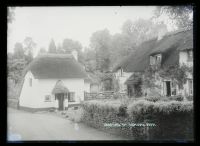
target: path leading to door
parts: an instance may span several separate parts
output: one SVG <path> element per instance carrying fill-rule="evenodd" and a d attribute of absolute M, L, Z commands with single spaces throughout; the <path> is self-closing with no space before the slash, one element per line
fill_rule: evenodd
<path fill-rule="evenodd" d="M 30 113 L 13 109 L 8 108 L 8 125 L 9 133 L 8 138 L 16 138 L 16 136 L 20 139 L 21 137 L 21 140 L 126 140 L 124 138 L 106 133 L 93 128 L 87 126 L 83 124 L 82 123 L 77 125 L 66 119 L 56 116 L 50 115 L 43 113 Z"/>

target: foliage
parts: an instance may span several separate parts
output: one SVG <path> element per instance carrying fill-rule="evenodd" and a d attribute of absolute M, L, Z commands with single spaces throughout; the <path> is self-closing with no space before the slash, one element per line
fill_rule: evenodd
<path fill-rule="evenodd" d="M 14 53 L 10 53 L 8 56 L 8 61 L 7 65 L 8 71 L 8 78 L 14 81 L 15 84 L 17 84 L 21 82 L 23 77 L 23 72 L 26 66 L 32 61 L 33 57 L 33 50 L 36 45 L 34 41 L 30 37 L 26 37 L 23 44 L 18 42 L 15 45 L 14 49 Z"/>
<path fill-rule="evenodd" d="M 134 89 L 135 97 L 139 97 L 142 96 L 142 80 L 141 76 L 137 76 L 139 75 L 135 76 L 135 78 L 137 81 L 134 85 Z"/>
<path fill-rule="evenodd" d="M 7 18 L 8 22 L 11 23 L 13 22 L 15 14 L 15 7 L 8 7 L 7 10 L 8 13 Z"/>
<path fill-rule="evenodd" d="M 176 83 L 179 87 L 181 89 L 186 82 L 187 80 L 188 73 L 192 74 L 193 72 L 193 71 L 192 67 L 189 67 L 185 65 L 179 66 L 181 65 L 176 64 L 172 66 L 167 66 L 160 68 L 155 68 L 151 66 L 150 66 L 145 70 L 144 75 L 143 83 L 146 88 L 159 88 L 159 85 L 156 84 L 156 76 L 160 77 L 164 79 L 170 79 Z"/>
<path fill-rule="evenodd" d="M 169 98 L 168 97 L 156 96 L 148 96 L 144 98 L 145 100 L 153 102 L 162 101 L 169 101 Z"/>
<path fill-rule="evenodd" d="M 116 64 L 116 60 L 119 60 L 119 58 L 125 57 L 136 50 L 138 46 L 139 45 L 143 42 L 149 40 L 158 36 L 162 32 L 163 34 L 167 32 L 167 26 L 163 23 L 155 23 L 150 19 L 138 19 L 134 22 L 130 20 L 125 21 L 122 26 L 122 33 L 118 33 L 113 35 L 111 39 L 111 52 L 110 56 L 112 65 L 114 65 Z"/>
<path fill-rule="evenodd" d="M 193 6 L 191 5 L 186 5 L 184 6 L 157 6 L 157 9 L 155 11 L 155 16 L 153 17 L 157 18 L 161 17 L 165 14 L 167 14 L 167 15 L 172 22 L 180 29 L 181 28 L 187 28 L 192 26 L 193 24 L 193 19 L 189 16 L 193 14 Z"/>
<path fill-rule="evenodd" d="M 71 39 L 66 38 L 65 40 L 64 38 L 62 45 L 62 49 L 63 49 L 65 53 L 71 53 L 72 50 L 77 50 L 75 51 L 80 52 L 82 49 L 82 45 L 77 41 L 75 41 Z"/>
<path fill-rule="evenodd" d="M 175 66 L 171 66 L 165 67 L 159 70 L 159 72 L 158 72 L 160 77 L 165 78 L 169 78 L 175 81 L 178 85 L 180 89 L 182 89 L 184 84 L 185 84 L 187 80 L 187 76 L 188 74 L 186 73 L 192 73 L 192 67 L 189 67 L 185 65 L 180 66 L 178 65 L 173 65 Z"/>
<path fill-rule="evenodd" d="M 192 122 L 193 102 L 186 101 L 161 101 L 161 100 L 154 102 L 143 99 L 139 99 L 137 100 L 130 100 L 125 102 L 127 103 L 122 103 L 121 100 L 95 100 L 87 101 L 83 103 L 84 114 L 83 118 L 83 122 L 93 127 L 104 130 L 107 132 L 128 137 L 137 140 L 143 139 L 147 140 L 168 139 L 166 138 L 173 139 L 185 139 L 192 138 Z M 122 126 L 122 124 L 144 124 L 147 122 L 155 124 L 158 127 L 149 127 L 149 130 L 146 129 L 146 127 L 138 127 Z M 115 127 L 105 126 L 105 123 L 118 124 L 120 127 Z"/>
<path fill-rule="evenodd" d="M 25 57 L 28 63 L 30 63 L 33 59 L 33 51 L 35 48 L 37 44 L 35 43 L 31 37 L 26 37 L 24 40 L 23 45 L 24 43 L 24 51 Z"/>
<path fill-rule="evenodd" d="M 55 43 L 53 39 L 52 39 L 49 45 L 49 47 L 48 52 L 51 53 L 56 53 L 57 52 Z"/>
<path fill-rule="evenodd" d="M 47 53 L 46 49 L 44 48 L 40 48 L 39 53 L 40 54 Z"/>
<path fill-rule="evenodd" d="M 153 88 L 157 87 L 155 83 L 156 80 L 155 77 L 156 70 L 151 67 L 153 66 L 150 66 L 145 70 L 144 75 L 143 83 L 146 89 L 147 88 Z"/>
<path fill-rule="evenodd" d="M 108 71 L 110 67 L 110 50 L 109 50 L 111 43 L 110 45 L 111 41 L 111 36 L 108 30 L 107 29 L 103 29 L 105 30 L 98 31 L 92 34 L 91 41 L 90 39 L 91 45 L 90 43 L 91 49 L 92 47 L 95 51 L 96 65 L 96 69 L 102 72 L 104 71 Z"/>
<path fill-rule="evenodd" d="M 186 96 L 186 99 L 189 101 L 193 101 L 193 96 Z"/>
<path fill-rule="evenodd" d="M 172 112 L 192 112 L 193 110 L 193 102 L 191 101 L 181 101 L 183 102 L 177 101 L 172 101 L 174 100 L 168 101 L 161 101 L 153 102 L 145 100 L 139 100 L 137 101 L 132 103 L 128 105 L 127 111 L 130 116 L 136 114 L 143 114 L 148 113 L 148 112 L 153 114 L 154 113 L 170 114 Z"/>
<path fill-rule="evenodd" d="M 13 57 L 16 58 L 20 59 L 24 58 L 24 49 L 22 43 L 17 42 L 14 47 L 14 53 Z"/>
<path fill-rule="evenodd" d="M 14 81 L 15 84 L 17 84 L 21 82 L 23 74 L 23 71 L 27 64 L 27 61 L 24 59 L 12 59 L 10 60 L 9 58 L 8 63 L 8 78 Z"/>
<path fill-rule="evenodd" d="M 182 101 L 184 100 L 184 97 L 180 95 L 176 95 L 178 96 L 172 96 L 168 97 L 169 100 Z"/>

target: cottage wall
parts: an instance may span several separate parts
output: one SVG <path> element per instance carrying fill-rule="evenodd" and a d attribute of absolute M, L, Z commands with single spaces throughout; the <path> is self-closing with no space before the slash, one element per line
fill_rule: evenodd
<path fill-rule="evenodd" d="M 84 91 L 86 92 L 90 92 L 90 83 L 88 82 L 83 83 L 85 84 L 85 88 Z"/>
<path fill-rule="evenodd" d="M 55 105 L 55 98 L 53 94 L 51 93 L 58 79 L 38 79 L 40 80 L 35 79 L 34 78 L 32 87 L 29 87 L 29 85 L 28 81 L 29 77 L 33 77 L 33 76 L 29 71 L 25 77 L 25 81 L 23 86 L 22 91 L 20 98 L 20 106 L 22 106 L 34 108 L 45 108 L 54 107 Z M 68 79 L 62 79 L 62 81 L 67 88 L 68 88 L 70 92 L 75 92 L 75 98 L 76 102 L 70 103 L 73 104 L 80 103 L 80 100 L 84 100 L 84 89 L 85 91 L 84 79 L 72 78 Z M 46 95 L 50 95 L 51 96 L 51 100 L 49 101 L 45 101 L 45 97 Z"/>
<path fill-rule="evenodd" d="M 132 72 L 123 72 L 123 69 L 122 71 L 122 75 L 121 73 L 121 69 L 117 70 L 117 72 L 115 74 L 117 81 L 118 79 L 119 86 L 120 90 L 119 88 L 120 92 L 125 92 L 127 88 L 125 84 L 126 80 L 132 75 Z"/>
<path fill-rule="evenodd" d="M 182 65 L 184 64 L 190 67 L 193 67 L 193 61 L 188 61 L 188 56 L 187 51 L 181 51 L 179 54 L 179 64 Z M 189 94 L 189 84 L 188 80 L 187 79 L 187 81 L 183 86 L 183 90 L 179 91 L 182 92 L 180 93 L 186 96 L 190 95 Z M 188 79 L 189 79 L 193 79 L 193 75 L 188 73 L 187 76 Z"/>
<path fill-rule="evenodd" d="M 38 80 L 34 78 L 34 77 L 31 72 L 27 72 L 26 76 L 25 74 L 24 83 L 20 94 L 19 101 L 19 105 L 21 106 L 34 108 L 37 103 L 38 103 L 37 99 L 38 95 L 37 88 Z M 30 87 L 29 82 L 30 77 L 32 80 L 32 87 Z"/>
<path fill-rule="evenodd" d="M 179 54 L 179 64 L 182 65 L 184 64 L 191 67 L 192 65 L 193 67 L 193 61 L 188 62 L 190 61 L 188 61 L 188 56 L 186 51 L 181 51 Z"/>
<path fill-rule="evenodd" d="M 90 87 L 90 91 L 91 93 L 95 93 L 99 92 L 99 85 L 97 84 L 91 84 Z"/>

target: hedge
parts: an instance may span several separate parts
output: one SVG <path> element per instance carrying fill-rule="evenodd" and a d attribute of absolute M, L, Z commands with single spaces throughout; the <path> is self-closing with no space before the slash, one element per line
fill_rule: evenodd
<path fill-rule="evenodd" d="M 83 116 L 83 122 L 91 126 L 105 131 L 114 134 L 125 136 L 131 139 L 138 140 L 184 140 L 193 140 L 193 101 L 160 101 L 154 102 L 143 99 L 140 100 L 136 100 L 131 102 L 123 103 L 119 100 L 95 100 L 83 102 L 84 115 Z M 154 126 L 148 127 L 144 125 L 150 123 Z"/>

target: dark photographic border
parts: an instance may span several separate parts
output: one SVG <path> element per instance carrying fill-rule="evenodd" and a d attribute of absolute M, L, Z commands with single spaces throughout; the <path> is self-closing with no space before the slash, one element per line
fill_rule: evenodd
<path fill-rule="evenodd" d="M 0 130 L 1 136 L 1 142 L 10 143 L 81 143 L 92 143 L 96 142 L 101 143 L 109 142 L 122 143 L 127 143 L 131 142 L 136 143 L 192 143 L 197 142 L 197 132 L 198 126 L 197 117 L 199 114 L 198 110 L 200 109 L 197 103 L 198 103 L 199 97 L 197 97 L 197 90 L 200 89 L 198 86 L 198 82 L 199 76 L 198 71 L 199 67 L 198 58 L 197 48 L 199 48 L 197 44 L 198 44 L 199 36 L 198 38 L 197 32 L 199 20 L 197 20 L 199 16 L 197 10 L 198 12 L 198 8 L 197 5 L 194 1 L 190 0 L 176 0 L 170 2 L 168 1 L 164 1 L 164 2 L 152 0 L 152 1 L 135 0 L 131 2 L 129 1 L 112 1 L 108 2 L 104 1 L 90 1 L 88 0 L 83 2 L 79 1 L 79 2 L 75 1 L 61 2 L 57 0 L 58 1 L 49 1 L 45 0 L 40 2 L 35 0 L 21 1 L 16 1 L 18 0 L 12 1 L 10 0 L 1 5 L 1 10 L 3 10 L 3 19 L 0 21 L 2 22 L 1 29 L 2 27 L 0 38 L 1 36 L 1 61 L 1 83 L 1 93 L 5 93 L 0 95 L 1 100 L 0 104 L 1 118 Z M 188 5 L 186 4 L 190 4 L 194 6 L 194 28 L 193 26 L 194 32 L 194 77 L 194 115 L 195 118 L 194 123 L 194 128 L 195 134 L 194 141 L 29 141 L 11 142 L 7 142 L 7 86 L 7 7 L 10 6 L 125 6 L 154 5 Z"/>

